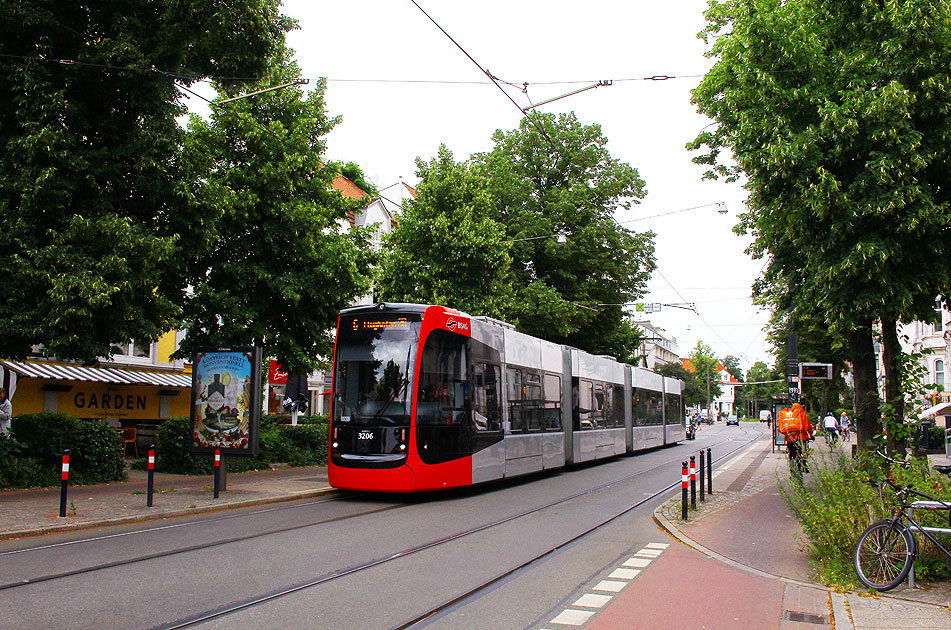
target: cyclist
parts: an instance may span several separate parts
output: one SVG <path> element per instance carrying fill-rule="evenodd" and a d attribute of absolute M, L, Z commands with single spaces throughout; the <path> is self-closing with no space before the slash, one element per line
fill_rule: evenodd
<path fill-rule="evenodd" d="M 836 419 L 829 411 L 823 420 L 823 427 L 829 441 L 832 445 L 836 442 L 838 435 L 838 425 Z"/>
<path fill-rule="evenodd" d="M 839 426 L 841 435 L 844 442 L 848 442 L 850 439 L 850 422 L 847 414 L 843 411 L 840 417 L 839 422 Z"/>
<path fill-rule="evenodd" d="M 793 475 L 801 480 L 802 472 L 809 472 L 805 460 L 808 440 L 814 439 L 814 428 L 809 420 L 808 415 L 799 403 L 796 403 L 790 408 L 780 410 L 777 416 L 777 430 L 785 436 L 788 456 L 790 461 L 790 467 Z"/>

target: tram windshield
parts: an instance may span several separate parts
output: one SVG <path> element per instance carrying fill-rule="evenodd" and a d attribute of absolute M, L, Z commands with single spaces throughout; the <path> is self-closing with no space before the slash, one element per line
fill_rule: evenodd
<path fill-rule="evenodd" d="M 344 425 L 364 427 L 408 426 L 410 422 L 413 371 L 420 326 L 420 315 L 382 313 L 341 316 L 336 346 L 336 359 L 334 387 L 334 421 Z"/>

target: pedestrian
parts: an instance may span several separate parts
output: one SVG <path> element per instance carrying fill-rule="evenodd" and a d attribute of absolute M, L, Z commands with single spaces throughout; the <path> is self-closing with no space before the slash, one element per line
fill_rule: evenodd
<path fill-rule="evenodd" d="M 0 435 L 4 438 L 10 435 L 10 426 L 12 414 L 12 405 L 7 396 L 5 388 L 0 387 Z"/>
<path fill-rule="evenodd" d="M 830 412 L 827 413 L 823 420 L 823 427 L 827 435 L 827 439 L 832 443 L 837 442 L 838 432 L 838 425 L 834 415 Z"/>

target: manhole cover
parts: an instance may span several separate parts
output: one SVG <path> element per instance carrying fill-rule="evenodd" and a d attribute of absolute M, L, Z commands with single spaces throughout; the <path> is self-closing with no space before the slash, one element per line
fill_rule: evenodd
<path fill-rule="evenodd" d="M 827 625 L 824 616 L 807 613 L 786 610 L 784 613 L 784 618 L 790 621 L 804 623 L 808 623 L 820 625 Z"/>

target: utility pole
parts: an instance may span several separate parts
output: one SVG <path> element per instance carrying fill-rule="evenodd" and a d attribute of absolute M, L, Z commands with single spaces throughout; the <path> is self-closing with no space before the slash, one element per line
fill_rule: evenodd
<path fill-rule="evenodd" d="M 708 417 L 711 417 L 712 412 L 711 407 L 710 382 L 710 368 L 709 361 L 707 361 L 706 366 L 706 401 L 707 405 Z"/>
<path fill-rule="evenodd" d="M 800 393 L 799 391 L 798 336 L 796 333 L 789 333 L 787 340 L 788 357 L 787 366 L 787 384 L 790 406 L 798 402 Z"/>

